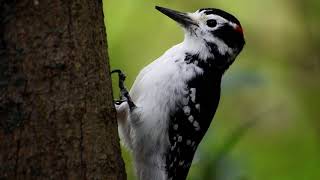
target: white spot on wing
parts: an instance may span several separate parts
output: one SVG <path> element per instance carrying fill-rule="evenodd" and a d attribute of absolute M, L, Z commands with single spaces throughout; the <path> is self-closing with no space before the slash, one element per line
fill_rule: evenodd
<path fill-rule="evenodd" d="M 196 94 L 196 89 L 194 88 L 189 89 L 191 90 L 191 95 L 190 93 L 191 101 L 194 102 L 195 102 Z"/>
<path fill-rule="evenodd" d="M 191 110 L 189 106 L 184 106 L 183 110 L 185 114 L 186 115 L 190 115 L 190 112 Z"/>
<path fill-rule="evenodd" d="M 171 146 L 171 151 L 173 151 L 176 147 L 176 141 L 172 147 Z"/>
<path fill-rule="evenodd" d="M 187 140 L 186 143 L 187 145 L 191 145 L 191 140 Z"/>
<path fill-rule="evenodd" d="M 195 146 L 195 142 L 193 141 L 191 145 L 193 148 Z"/>
<path fill-rule="evenodd" d="M 174 130 L 178 130 L 178 124 L 175 124 L 173 127 Z"/>
<path fill-rule="evenodd" d="M 184 161 L 180 161 L 179 164 L 179 166 L 182 166 L 184 163 Z"/>
<path fill-rule="evenodd" d="M 199 131 L 200 129 L 199 123 L 196 121 L 193 122 L 193 126 L 194 126 L 196 131 Z"/>
<path fill-rule="evenodd" d="M 191 114 L 188 118 L 188 120 L 192 123 L 194 120 L 194 118 Z"/>
<path fill-rule="evenodd" d="M 196 104 L 195 106 L 198 111 L 200 111 L 200 104 Z"/>

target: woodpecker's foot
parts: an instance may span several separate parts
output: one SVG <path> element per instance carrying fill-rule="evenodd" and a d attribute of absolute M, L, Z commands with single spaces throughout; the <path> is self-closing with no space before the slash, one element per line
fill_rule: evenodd
<path fill-rule="evenodd" d="M 116 73 L 118 73 L 119 79 L 119 86 L 120 90 L 125 89 L 124 82 L 126 78 L 126 76 L 121 70 L 117 69 L 115 71 L 114 69 L 111 73 L 111 74 Z"/>
<path fill-rule="evenodd" d="M 120 91 L 120 98 L 121 100 L 125 99 L 129 99 L 127 97 L 129 93 L 128 92 L 126 88 L 125 87 L 124 82 L 126 78 L 126 76 L 121 70 L 117 69 L 118 70 L 113 70 L 111 73 L 111 74 L 116 73 L 118 73 L 119 78 L 119 82 L 118 84 Z"/>
<path fill-rule="evenodd" d="M 120 70 L 118 68 L 117 70 L 113 70 L 111 73 L 111 74 L 116 73 L 118 73 L 119 79 L 120 96 L 120 101 L 118 102 L 123 101 L 121 102 L 126 101 L 127 101 L 129 106 L 130 110 L 132 110 L 136 107 L 131 98 L 128 91 L 127 90 L 124 84 L 124 82 L 126 78 L 125 74 Z"/>

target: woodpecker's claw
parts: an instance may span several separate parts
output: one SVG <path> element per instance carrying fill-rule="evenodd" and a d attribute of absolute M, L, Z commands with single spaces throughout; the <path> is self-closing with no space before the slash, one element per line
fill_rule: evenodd
<path fill-rule="evenodd" d="M 128 91 L 125 86 L 124 83 L 124 82 L 126 78 L 126 76 L 121 70 L 117 69 L 118 70 L 113 70 L 111 73 L 111 74 L 116 73 L 118 73 L 119 79 L 120 96 L 120 100 L 119 101 L 115 101 L 115 103 L 120 103 L 120 104 L 125 101 L 127 101 L 129 106 L 130 110 L 132 110 L 136 107 L 132 100 L 131 99 L 131 98 Z"/>
<path fill-rule="evenodd" d="M 117 69 L 115 71 L 114 69 L 111 73 L 111 74 L 116 73 L 118 73 L 119 77 L 119 79 L 123 80 L 123 82 L 126 78 L 126 76 L 121 70 Z"/>
<path fill-rule="evenodd" d="M 118 73 L 119 79 L 119 87 L 121 91 L 124 89 L 125 89 L 124 82 L 126 78 L 126 76 L 121 70 L 117 69 L 118 70 L 113 70 L 111 73 L 111 74 L 116 73 Z"/>

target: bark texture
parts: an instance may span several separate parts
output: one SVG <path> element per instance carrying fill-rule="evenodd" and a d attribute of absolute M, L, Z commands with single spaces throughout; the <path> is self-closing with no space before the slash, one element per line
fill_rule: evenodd
<path fill-rule="evenodd" d="M 0 141 L 0 179 L 55 179 L 94 179 L 121 180 L 126 178 L 123 161 L 121 157 L 113 100 L 108 60 L 106 35 L 103 18 L 102 4 L 101 0 L 0 0 Z"/>

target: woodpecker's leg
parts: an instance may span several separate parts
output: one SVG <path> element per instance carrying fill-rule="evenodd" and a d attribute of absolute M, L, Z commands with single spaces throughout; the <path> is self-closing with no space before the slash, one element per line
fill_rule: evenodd
<path fill-rule="evenodd" d="M 111 74 L 116 73 L 118 73 L 119 79 L 120 96 L 120 100 L 118 101 L 116 101 L 116 103 L 120 104 L 125 101 L 127 101 L 127 102 L 129 106 L 131 112 L 136 106 L 132 100 L 130 96 L 128 91 L 124 85 L 124 82 L 126 78 L 125 74 L 120 70 L 118 68 L 117 70 L 113 70 L 111 73 Z"/>

